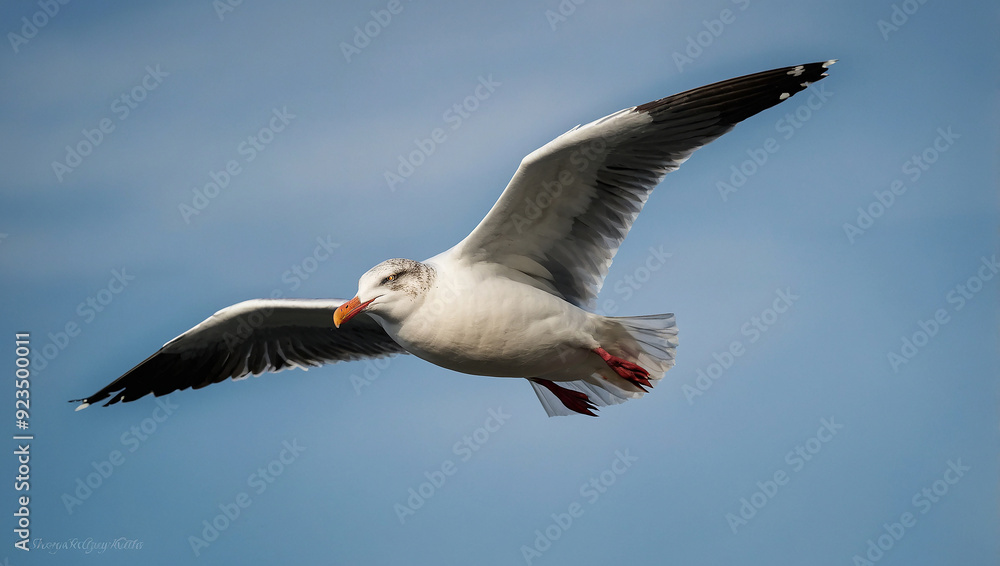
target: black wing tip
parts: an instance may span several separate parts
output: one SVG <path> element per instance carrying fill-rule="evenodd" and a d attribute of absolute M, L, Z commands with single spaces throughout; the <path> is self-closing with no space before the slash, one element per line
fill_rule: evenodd
<path fill-rule="evenodd" d="M 697 104 L 699 98 L 714 98 L 741 89 L 751 89 L 759 94 L 771 90 L 776 91 L 777 99 L 763 101 L 763 107 L 757 107 L 755 113 L 781 102 L 806 88 L 810 85 L 828 76 L 826 70 L 838 61 L 838 58 L 811 63 L 782 67 L 729 79 L 686 91 L 637 106 L 632 111 L 653 114 L 662 109 L 685 105 L 693 102 Z M 736 122 L 749 117 L 740 115 Z M 750 93 L 742 92 L 746 96 Z"/>
<path fill-rule="evenodd" d="M 824 61 L 811 63 L 782 68 L 776 70 L 784 71 L 786 75 L 790 75 L 794 77 L 798 77 L 802 76 L 807 77 L 803 80 L 807 82 L 811 80 L 816 81 L 828 76 L 826 71 L 833 65 L 838 62 L 837 58 Z"/>
<path fill-rule="evenodd" d="M 99 403 L 105 399 L 110 398 L 103 406 L 106 407 L 121 401 L 127 402 L 133 399 L 127 399 L 124 390 L 118 390 L 113 395 L 106 393 L 98 393 L 89 397 L 69 400 L 70 403 L 80 403 L 75 409 L 75 411 L 80 411 L 94 404 Z"/>

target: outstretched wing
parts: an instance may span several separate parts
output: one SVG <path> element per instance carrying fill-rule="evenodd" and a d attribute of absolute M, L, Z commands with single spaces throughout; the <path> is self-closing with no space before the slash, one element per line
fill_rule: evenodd
<path fill-rule="evenodd" d="M 343 300 L 258 299 L 242 302 L 224 309 L 167 343 L 158 351 L 98 392 L 80 401 L 78 410 L 111 397 L 105 405 L 135 400 L 149 393 L 159 396 L 191 387 L 196 389 L 231 378 L 238 379 L 271 371 L 275 372 L 292 367 L 315 367 L 332 362 L 382 356 L 407 352 L 392 340 L 375 320 L 362 313 L 350 325 L 334 330 L 333 313 Z"/>
<path fill-rule="evenodd" d="M 825 70 L 834 60 L 771 70 L 709 85 L 620 111 L 566 133 L 525 157 L 499 200 L 472 233 L 447 253 L 458 260 L 496 263 L 526 275 L 528 281 L 576 305 L 591 308 L 615 254 L 652 190 L 667 174 L 680 166 L 695 150 L 731 130 L 739 122 L 782 101 L 826 76 Z"/>

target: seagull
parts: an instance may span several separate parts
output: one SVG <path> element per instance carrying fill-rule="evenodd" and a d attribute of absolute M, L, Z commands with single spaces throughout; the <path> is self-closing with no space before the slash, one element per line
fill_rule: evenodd
<path fill-rule="evenodd" d="M 785 100 L 826 76 L 834 60 L 775 69 L 719 82 L 623 110 L 572 129 L 525 157 L 495 204 L 475 229 L 454 247 L 427 260 L 390 259 L 375 266 L 361 276 L 353 299 L 254 299 L 227 307 L 165 344 L 161 349 L 94 394 L 78 400 L 78 410 L 109 398 L 104 406 L 211 384 L 284 369 L 316 367 L 328 363 L 409 353 L 438 366 L 466 374 L 527 379 L 549 416 L 580 414 L 595 416 L 598 408 L 641 397 L 658 383 L 674 364 L 678 334 L 673 313 L 612 318 L 593 313 L 593 306 L 615 254 L 653 189 L 698 149 L 731 130 L 738 123 Z"/>

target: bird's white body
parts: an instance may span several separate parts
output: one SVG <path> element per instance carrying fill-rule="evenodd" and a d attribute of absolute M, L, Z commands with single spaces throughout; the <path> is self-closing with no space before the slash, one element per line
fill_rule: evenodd
<path fill-rule="evenodd" d="M 578 380 L 594 372 L 603 361 L 588 351 L 600 344 L 595 338 L 601 318 L 535 287 L 507 277 L 497 276 L 495 267 L 481 264 L 464 266 L 444 256 L 424 262 L 436 272 L 432 284 L 413 311 L 402 321 L 386 319 L 373 310 L 372 316 L 381 322 L 388 334 L 411 353 L 434 364 L 463 373 L 499 377 L 545 377 L 555 380 Z"/>
<path fill-rule="evenodd" d="M 469 261 L 468 256 L 455 248 L 424 262 L 401 259 L 386 260 L 360 277 L 358 297 L 338 309 L 344 316 L 339 325 L 361 311 L 375 319 L 393 341 L 411 353 L 439 366 L 468 374 L 529 379 L 548 413 L 554 415 L 569 414 L 563 397 L 582 393 L 589 402 L 612 404 L 643 395 L 672 366 L 676 337 L 673 315 L 611 318 L 591 313 L 552 293 L 543 281 L 516 269 L 492 262 Z M 617 372 L 600 353 L 641 363 L 642 379 L 637 381 Z"/>

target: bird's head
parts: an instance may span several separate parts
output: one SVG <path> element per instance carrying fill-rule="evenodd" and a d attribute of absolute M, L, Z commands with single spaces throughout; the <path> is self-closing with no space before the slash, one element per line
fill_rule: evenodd
<path fill-rule="evenodd" d="M 334 316 L 334 324 L 338 328 L 360 312 L 365 312 L 387 321 L 398 322 L 404 319 L 420 305 L 433 278 L 433 268 L 423 263 L 407 259 L 396 258 L 384 261 L 372 268 L 359 279 L 358 292 L 356 296 L 336 309 Z"/>

